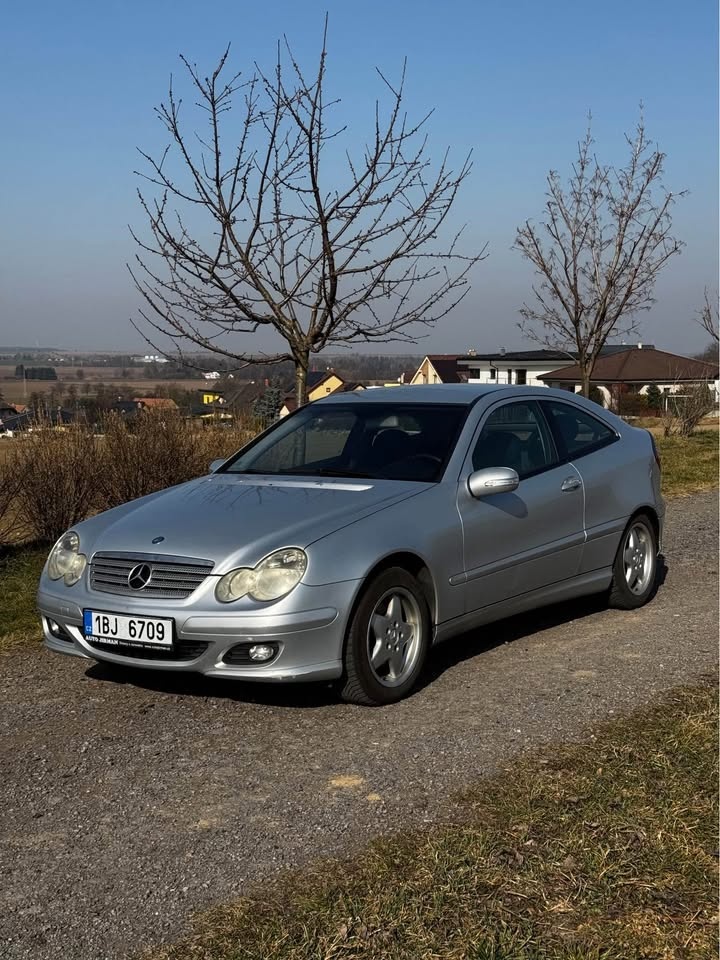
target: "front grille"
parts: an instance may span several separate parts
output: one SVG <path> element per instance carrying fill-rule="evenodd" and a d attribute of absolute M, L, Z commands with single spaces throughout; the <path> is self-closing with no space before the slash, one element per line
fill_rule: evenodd
<path fill-rule="evenodd" d="M 185 599 L 202 583 L 213 569 L 214 563 L 206 560 L 141 554 L 97 552 L 93 557 L 90 567 L 90 589 L 109 594 L 136 596 L 142 598 Z M 141 589 L 134 589 L 129 586 L 128 579 L 130 572 L 140 564 L 146 564 L 152 569 L 149 584 Z"/>
<path fill-rule="evenodd" d="M 176 640 L 171 649 L 161 648 L 149 648 L 110 644 L 88 638 L 85 638 L 89 645 L 95 649 L 122 657 L 138 660 L 167 661 L 188 661 L 197 659 L 204 653 L 208 646 L 208 642 L 181 640 Z"/>

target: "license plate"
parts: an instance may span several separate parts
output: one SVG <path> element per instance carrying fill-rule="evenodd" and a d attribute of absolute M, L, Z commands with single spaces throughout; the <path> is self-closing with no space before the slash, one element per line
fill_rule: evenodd
<path fill-rule="evenodd" d="M 147 645 L 167 648 L 173 645 L 173 620 L 122 615 L 112 613 L 84 610 L 84 634 L 86 638 L 101 641 L 108 644 Z"/>

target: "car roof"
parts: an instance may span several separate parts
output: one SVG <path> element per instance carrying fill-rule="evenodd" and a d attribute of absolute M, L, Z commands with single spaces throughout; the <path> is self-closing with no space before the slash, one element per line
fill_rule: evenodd
<path fill-rule="evenodd" d="M 405 385 L 371 388 L 361 391 L 345 393 L 333 393 L 314 402 L 319 404 L 338 403 L 371 403 L 456 404 L 470 405 L 480 398 L 492 395 L 518 397 L 524 396 L 559 397 L 570 400 L 574 395 L 568 391 L 539 387 L 528 387 L 507 385 L 459 384 L 425 384 L 423 385 Z"/>

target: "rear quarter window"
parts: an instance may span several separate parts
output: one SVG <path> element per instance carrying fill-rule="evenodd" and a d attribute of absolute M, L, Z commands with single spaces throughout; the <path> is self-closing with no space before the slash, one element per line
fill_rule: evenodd
<path fill-rule="evenodd" d="M 552 430 L 559 450 L 566 459 L 576 459 L 609 445 L 618 439 L 617 433 L 605 423 L 591 414 L 573 405 L 553 400 L 542 400 L 542 406 Z"/>

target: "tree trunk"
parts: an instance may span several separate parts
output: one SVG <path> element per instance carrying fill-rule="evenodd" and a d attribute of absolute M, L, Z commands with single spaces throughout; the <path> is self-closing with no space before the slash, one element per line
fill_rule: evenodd
<path fill-rule="evenodd" d="M 582 364 L 581 369 L 581 395 L 589 400 L 590 394 L 590 390 L 591 368 Z"/>
<path fill-rule="evenodd" d="M 295 374 L 295 397 L 298 408 L 306 404 L 307 400 L 307 376 L 309 364 L 309 349 L 301 349 L 294 352 Z"/>

